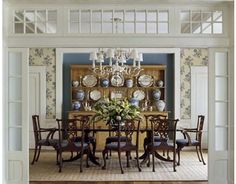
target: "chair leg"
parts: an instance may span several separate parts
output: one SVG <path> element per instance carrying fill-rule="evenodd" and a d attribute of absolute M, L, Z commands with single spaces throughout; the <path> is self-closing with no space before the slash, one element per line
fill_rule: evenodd
<path fill-rule="evenodd" d="M 56 150 L 56 163 L 58 166 L 59 162 L 59 152 L 60 151 Z"/>
<path fill-rule="evenodd" d="M 153 149 L 152 154 L 153 169 L 153 172 L 155 172 L 155 151 Z"/>
<path fill-rule="evenodd" d="M 199 161 L 200 162 L 202 162 L 201 158 L 200 158 L 198 150 L 198 146 L 196 146 L 196 150 Z"/>
<path fill-rule="evenodd" d="M 34 156 L 32 161 L 31 164 L 33 165 L 36 159 L 37 152 L 38 150 L 38 146 L 35 146 L 34 152 Z"/>
<path fill-rule="evenodd" d="M 129 161 L 130 157 L 130 152 L 127 151 L 126 154 L 127 162 L 127 166 L 129 169 L 130 165 Z"/>
<path fill-rule="evenodd" d="M 175 168 L 176 164 L 176 150 L 174 148 L 173 153 L 173 169 L 175 173 L 176 171 L 176 166 Z M 168 152 L 169 154 L 169 149 Z"/>
<path fill-rule="evenodd" d="M 206 164 L 203 157 L 202 153 L 202 149 L 200 144 L 199 149 L 200 153 L 203 164 L 206 165 Z"/>
<path fill-rule="evenodd" d="M 109 153 L 108 152 L 105 148 L 102 153 L 104 162 L 104 166 L 103 164 L 102 168 L 104 171 L 106 168 L 106 159 L 105 155 Z"/>
<path fill-rule="evenodd" d="M 118 151 L 119 164 L 120 164 L 121 173 L 124 174 L 123 168 L 121 162 L 121 153 L 122 152 Z"/>
<path fill-rule="evenodd" d="M 40 155 L 41 149 L 41 145 L 40 145 L 38 150 L 38 154 L 36 159 L 36 163 L 38 160 Z"/>
<path fill-rule="evenodd" d="M 140 173 L 141 171 L 141 170 L 139 162 L 139 158 L 138 149 L 136 149 L 136 156 L 137 166 Z"/>
<path fill-rule="evenodd" d="M 93 154 L 95 157 L 96 147 L 96 140 L 91 143 L 93 147 Z"/>
<path fill-rule="evenodd" d="M 60 152 L 59 155 L 59 162 L 60 160 L 59 165 L 59 172 L 63 171 L 62 170 L 62 152 Z"/>
<path fill-rule="evenodd" d="M 177 164 L 179 167 L 180 163 L 180 149 L 177 148 L 178 160 Z"/>
<path fill-rule="evenodd" d="M 91 154 L 91 152 L 89 148 L 86 152 L 87 153 L 86 160 L 86 167 L 89 168 L 89 161 L 88 163 L 89 158 L 89 154 Z"/>
<path fill-rule="evenodd" d="M 80 173 L 84 172 L 83 171 L 82 165 L 83 161 L 83 156 L 84 152 L 82 148 L 81 152 L 80 163 Z"/>
<path fill-rule="evenodd" d="M 148 156 L 147 154 L 148 160 L 147 167 L 150 167 L 150 152 L 149 151 L 147 152 Z"/>

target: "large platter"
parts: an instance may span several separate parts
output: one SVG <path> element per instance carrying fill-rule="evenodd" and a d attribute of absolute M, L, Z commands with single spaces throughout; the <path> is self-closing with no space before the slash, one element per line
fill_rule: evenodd
<path fill-rule="evenodd" d="M 133 97 L 139 100 L 140 101 L 144 99 L 145 99 L 145 92 L 142 90 L 137 90 L 133 92 Z"/>
<path fill-rule="evenodd" d="M 97 78 L 93 75 L 85 75 L 82 81 L 83 85 L 86 87 L 94 87 L 97 83 Z"/>
<path fill-rule="evenodd" d="M 124 78 L 122 74 L 120 73 L 114 73 L 116 74 L 112 75 L 111 80 L 111 85 L 116 87 L 120 87 L 124 85 Z"/>
<path fill-rule="evenodd" d="M 101 97 L 101 91 L 97 90 L 92 90 L 90 93 L 90 98 L 95 101 L 99 100 Z"/>
<path fill-rule="evenodd" d="M 141 87 L 149 87 L 153 85 L 153 77 L 151 75 L 143 74 L 145 75 L 141 75 L 138 79 L 138 82 Z"/>

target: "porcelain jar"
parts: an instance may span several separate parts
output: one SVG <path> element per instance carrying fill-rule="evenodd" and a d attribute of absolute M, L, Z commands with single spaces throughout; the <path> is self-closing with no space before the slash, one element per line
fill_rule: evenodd
<path fill-rule="evenodd" d="M 78 101 L 76 101 L 72 103 L 72 109 L 75 110 L 79 110 L 81 107 L 81 103 Z"/>
<path fill-rule="evenodd" d="M 101 79 L 101 86 L 104 87 L 108 87 L 109 85 L 109 79 L 105 78 L 103 79 Z"/>
<path fill-rule="evenodd" d="M 163 87 L 164 83 L 162 80 L 158 80 L 157 83 L 158 88 L 159 87 Z"/>
<path fill-rule="evenodd" d="M 79 85 L 79 81 L 75 80 L 73 80 L 72 83 L 72 87 L 78 87 Z"/>
<path fill-rule="evenodd" d="M 130 98 L 129 101 L 130 105 L 135 105 L 133 106 L 139 107 L 139 100 L 136 98 Z"/>
<path fill-rule="evenodd" d="M 75 98 L 78 100 L 82 101 L 83 100 L 85 96 L 85 92 L 82 90 L 78 90 L 75 95 Z"/>
<path fill-rule="evenodd" d="M 156 103 L 156 107 L 158 111 L 164 111 L 166 103 L 165 105 L 165 102 L 162 100 L 157 100 Z"/>
<path fill-rule="evenodd" d="M 126 82 L 126 87 L 131 88 L 133 87 L 133 80 L 131 79 L 127 79 Z"/>
<path fill-rule="evenodd" d="M 153 96 L 154 100 L 159 100 L 161 96 L 161 91 L 158 89 L 157 89 L 153 91 Z"/>

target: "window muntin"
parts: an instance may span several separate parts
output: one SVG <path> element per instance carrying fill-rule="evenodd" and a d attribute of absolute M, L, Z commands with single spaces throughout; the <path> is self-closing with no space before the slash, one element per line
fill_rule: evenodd
<path fill-rule="evenodd" d="M 152 34 L 165 33 L 169 33 L 169 14 L 168 10 L 124 10 L 120 9 L 116 10 L 89 10 L 69 9 L 69 33 L 102 33 L 125 34 Z M 79 15 L 81 14 L 81 20 Z"/>
<path fill-rule="evenodd" d="M 221 11 L 212 11 L 188 10 L 184 10 L 180 12 L 181 29 L 181 33 L 186 34 L 222 34 L 223 32 L 223 20 L 222 15 L 223 17 L 223 12 Z"/>
<path fill-rule="evenodd" d="M 16 10 L 14 13 L 14 17 L 13 22 L 14 28 L 13 32 L 17 34 L 32 34 L 51 33 L 56 33 L 57 31 L 57 10 Z"/>

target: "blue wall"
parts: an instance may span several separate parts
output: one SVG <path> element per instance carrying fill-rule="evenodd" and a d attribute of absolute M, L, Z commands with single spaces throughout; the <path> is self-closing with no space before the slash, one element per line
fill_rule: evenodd
<path fill-rule="evenodd" d="M 172 54 L 151 54 L 147 53 L 149 54 L 143 54 L 143 58 L 144 62 L 141 64 L 146 65 L 156 65 L 158 64 L 167 65 L 166 76 L 166 94 L 166 98 L 167 110 L 172 112 L 168 115 L 170 115 L 170 117 L 175 117 L 173 116 L 174 108 L 174 55 Z M 70 77 L 70 65 L 75 64 L 91 64 L 91 61 L 89 61 L 89 53 L 71 53 L 67 54 L 64 54 L 63 59 L 63 118 L 67 117 L 67 112 L 71 110 L 70 95 L 71 80 Z"/>

